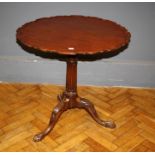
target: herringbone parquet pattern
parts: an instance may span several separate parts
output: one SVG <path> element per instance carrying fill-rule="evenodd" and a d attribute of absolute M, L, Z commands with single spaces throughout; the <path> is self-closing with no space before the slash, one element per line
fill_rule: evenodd
<path fill-rule="evenodd" d="M 88 99 L 93 102 L 100 116 L 105 119 L 113 119 L 117 125 L 117 129 L 107 129 L 97 124 L 84 110 L 74 109 L 67 111 L 63 114 L 50 135 L 46 137 L 43 141 L 36 143 L 32 141 L 33 135 L 39 132 L 47 126 L 51 111 L 57 102 L 57 95 L 64 89 L 61 86 L 47 85 L 13 84 L 0 84 L 0 151 L 102 151 L 155 151 L 155 89 L 139 89 L 107 87 L 89 87 L 87 86 L 78 88 L 79 95 Z"/>

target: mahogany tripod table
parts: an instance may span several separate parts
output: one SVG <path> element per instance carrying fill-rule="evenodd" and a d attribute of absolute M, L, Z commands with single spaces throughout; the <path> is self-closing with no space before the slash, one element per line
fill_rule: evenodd
<path fill-rule="evenodd" d="M 82 16 L 70 15 L 72 16 L 58 16 L 38 19 L 34 21 L 24 24 L 22 27 L 18 28 L 16 36 L 18 42 L 27 47 L 38 50 L 43 53 L 54 53 L 65 56 L 67 64 L 66 81 L 66 86 L 65 90 L 62 94 L 58 95 L 58 103 L 52 112 L 48 127 L 42 132 L 34 136 L 34 141 L 40 141 L 53 129 L 55 125 L 62 113 L 68 109 L 75 108 L 84 108 L 92 117 L 95 121 L 105 127 L 111 128 L 115 128 L 115 122 L 109 121 L 101 120 L 98 115 L 93 104 L 89 100 L 79 97 L 77 91 L 77 67 L 78 55 L 84 56 L 87 55 L 94 55 L 100 53 L 111 53 L 125 46 L 129 43 L 130 39 L 130 34 L 127 29 L 114 22 L 107 20 L 94 17 Z"/>

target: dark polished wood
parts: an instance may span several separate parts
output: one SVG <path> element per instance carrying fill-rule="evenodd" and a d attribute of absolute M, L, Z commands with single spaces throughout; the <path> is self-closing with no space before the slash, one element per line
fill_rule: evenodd
<path fill-rule="evenodd" d="M 60 117 L 62 113 L 68 109 L 75 108 L 82 108 L 86 110 L 92 117 L 96 122 L 105 127 L 112 128 L 116 126 L 114 122 L 110 121 L 101 120 L 98 115 L 93 104 L 89 100 L 79 97 L 77 91 L 77 59 L 78 54 L 84 55 L 108 52 L 113 52 L 118 49 L 125 46 L 129 43 L 130 39 L 130 33 L 123 27 L 111 21 L 94 17 L 74 16 L 55 16 L 57 17 L 42 18 L 24 25 L 20 28 L 17 31 L 16 37 L 18 42 L 28 47 L 39 50 L 44 53 L 47 52 L 51 53 L 52 52 L 67 56 L 66 63 L 67 61 L 66 82 L 66 86 L 65 90 L 62 94 L 58 95 L 58 103 L 52 112 L 48 127 L 42 132 L 34 136 L 34 141 L 39 141 L 43 139 L 54 127 L 56 123 Z"/>
<path fill-rule="evenodd" d="M 25 44 L 26 46 L 34 48 L 42 51 L 43 52 L 53 52 L 65 55 L 88 54 L 92 54 L 106 52 L 114 52 L 114 50 L 120 48 L 128 43 L 130 39 L 130 34 L 125 28 L 114 22 L 109 20 L 93 17 L 77 16 L 73 15 L 71 16 L 59 16 L 46 18 L 42 18 L 29 23 L 24 24 L 22 27 L 17 30 L 17 39 L 21 42 Z"/>
<path fill-rule="evenodd" d="M 51 116 L 48 127 L 42 132 L 34 136 L 34 141 L 37 142 L 41 140 L 53 129 L 55 125 L 62 113 L 68 109 L 77 108 L 82 108 L 86 110 L 92 117 L 96 122 L 105 127 L 111 128 L 115 128 L 115 123 L 111 121 L 105 121 L 100 119 L 94 107 L 94 106 L 89 100 L 79 97 L 77 91 L 77 60 L 76 58 L 74 59 L 68 59 L 67 64 L 66 83 L 66 88 L 64 92 L 62 94 L 58 95 L 58 103 L 54 109 L 51 115 Z"/>

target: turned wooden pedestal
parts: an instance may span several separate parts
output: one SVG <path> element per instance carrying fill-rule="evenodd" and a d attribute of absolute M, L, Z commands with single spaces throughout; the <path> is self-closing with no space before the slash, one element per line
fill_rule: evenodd
<path fill-rule="evenodd" d="M 71 15 L 73 16 L 59 16 L 44 18 L 39 19 L 25 24 L 17 30 L 17 42 L 27 47 L 38 51 L 38 50 L 42 53 L 54 53 L 63 56 L 65 56 L 67 64 L 66 79 L 66 86 L 65 90 L 62 94 L 58 95 L 58 103 L 52 112 L 48 127 L 42 132 L 34 136 L 34 141 L 39 141 L 43 139 L 54 127 L 56 123 L 60 117 L 62 113 L 68 109 L 77 108 L 82 108 L 86 110 L 92 117 L 96 122 L 105 127 L 111 128 L 115 128 L 115 122 L 109 121 L 101 120 L 98 115 L 95 109 L 93 104 L 88 100 L 78 96 L 77 89 L 77 66 L 78 56 L 89 55 L 93 55 L 101 53 L 112 53 L 128 44 L 130 40 L 130 33 L 125 28 L 118 24 L 114 22 L 107 20 L 94 17 L 90 17 Z"/>
<path fill-rule="evenodd" d="M 54 127 L 61 114 L 68 109 L 77 108 L 82 108 L 86 110 L 92 117 L 96 122 L 104 126 L 105 127 L 112 128 L 116 127 L 115 126 L 114 122 L 110 121 L 105 121 L 100 119 L 94 107 L 94 106 L 89 100 L 79 97 L 77 91 L 77 61 L 74 57 L 73 59 L 69 58 L 67 62 L 66 82 L 66 88 L 64 92 L 62 94 L 58 95 L 58 103 L 54 109 L 51 115 L 51 116 L 48 127 L 42 132 L 34 136 L 34 141 L 37 141 L 35 142 L 42 140 Z"/>

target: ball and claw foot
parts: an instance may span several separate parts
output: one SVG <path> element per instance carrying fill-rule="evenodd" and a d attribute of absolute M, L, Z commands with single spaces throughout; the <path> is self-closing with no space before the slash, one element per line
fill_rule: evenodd
<path fill-rule="evenodd" d="M 103 124 L 104 127 L 113 129 L 114 127 L 115 129 L 116 125 L 113 121 L 105 121 Z"/>
<path fill-rule="evenodd" d="M 33 137 L 33 141 L 36 142 L 38 142 L 42 140 L 45 136 L 44 134 L 40 133 L 38 134 L 37 134 Z"/>

